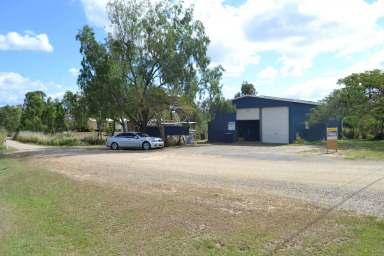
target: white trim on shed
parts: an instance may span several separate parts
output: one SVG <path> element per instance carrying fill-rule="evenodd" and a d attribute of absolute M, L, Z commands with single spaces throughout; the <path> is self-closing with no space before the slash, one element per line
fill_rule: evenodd
<path fill-rule="evenodd" d="M 258 108 L 239 108 L 241 109 L 237 109 L 236 116 L 236 120 L 260 120 L 260 109 Z"/>

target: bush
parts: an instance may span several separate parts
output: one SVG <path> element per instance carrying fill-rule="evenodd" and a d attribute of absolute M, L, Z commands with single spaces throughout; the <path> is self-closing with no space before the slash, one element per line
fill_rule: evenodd
<path fill-rule="evenodd" d="M 101 139 L 97 136 L 87 136 L 80 140 L 84 143 L 90 145 L 104 145 L 105 143 L 105 139 Z"/>
<path fill-rule="evenodd" d="M 294 143 L 297 144 L 304 144 L 305 142 L 303 138 L 298 134 L 296 134 L 296 138 Z"/>
<path fill-rule="evenodd" d="M 1 149 L 4 145 L 6 140 L 7 134 L 5 130 L 0 129 L 0 147 Z"/>
<path fill-rule="evenodd" d="M 15 140 L 26 143 L 32 143 L 42 145 L 63 146 L 69 146 L 78 145 L 81 143 L 80 140 L 69 133 L 62 133 L 51 135 L 39 132 L 19 131 L 14 137 Z"/>

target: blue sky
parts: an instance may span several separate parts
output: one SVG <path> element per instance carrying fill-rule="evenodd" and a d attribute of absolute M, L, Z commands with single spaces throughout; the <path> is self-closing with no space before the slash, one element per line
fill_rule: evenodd
<path fill-rule="evenodd" d="M 319 100 L 337 87 L 336 80 L 354 72 L 359 72 L 375 68 L 382 68 L 384 59 L 384 0 L 373 1 L 353 0 L 312 0 L 185 0 L 187 5 L 193 3 L 195 7 L 195 17 L 203 21 L 211 41 L 209 52 L 213 64 L 222 64 L 226 70 L 222 81 L 224 96 L 230 98 L 238 91 L 242 81 L 247 80 L 255 84 L 259 94 L 313 100 Z M 67 90 L 77 90 L 76 73 L 80 66 L 79 44 L 75 39 L 76 32 L 86 23 L 94 27 L 100 40 L 104 37 L 107 24 L 105 9 L 106 0 L 9 0 L 0 2 L 0 105 L 22 103 L 25 92 L 32 90 L 44 90 L 49 96 L 59 97 Z"/>

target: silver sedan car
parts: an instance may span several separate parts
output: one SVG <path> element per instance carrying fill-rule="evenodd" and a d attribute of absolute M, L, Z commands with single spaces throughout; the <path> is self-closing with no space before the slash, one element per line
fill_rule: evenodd
<path fill-rule="evenodd" d="M 126 133 L 121 133 L 114 136 L 107 137 L 106 146 L 109 147 L 114 150 L 117 150 L 121 148 L 141 148 L 145 150 L 148 150 L 152 148 L 163 148 L 164 146 L 164 141 L 160 138 L 155 137 L 151 137 L 148 135 L 144 133 L 138 132 L 130 132 Z"/>

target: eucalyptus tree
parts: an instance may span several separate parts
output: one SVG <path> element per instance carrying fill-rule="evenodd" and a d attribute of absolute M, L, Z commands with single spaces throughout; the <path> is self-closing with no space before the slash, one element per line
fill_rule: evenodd
<path fill-rule="evenodd" d="M 194 19 L 192 9 L 183 7 L 180 3 L 168 0 L 159 1 L 141 0 L 116 0 L 108 3 L 108 9 L 111 33 L 108 38 L 108 46 L 113 65 L 112 72 L 115 80 L 113 84 L 115 93 L 113 101 L 120 106 L 126 116 L 141 130 L 145 128 L 149 120 L 153 118 L 161 118 L 162 114 L 171 106 L 181 104 L 192 106 L 196 106 L 196 101 L 208 88 L 213 83 L 207 79 L 211 71 L 209 67 L 210 63 L 207 53 L 207 48 L 209 44 L 209 39 L 205 33 L 203 24 L 199 21 Z M 221 76 L 213 79 L 220 80 Z"/>
<path fill-rule="evenodd" d="M 62 101 L 65 113 L 68 126 L 71 130 L 84 131 L 87 129 L 88 113 L 87 107 L 85 103 L 85 98 L 81 95 L 77 93 L 74 93 L 70 91 L 67 91 L 64 95 L 63 99 Z"/>
<path fill-rule="evenodd" d="M 4 129 L 8 132 L 11 133 L 16 131 L 19 127 L 22 110 L 21 106 L 7 106 L 9 105 L 0 108 L 0 129 Z"/>
<path fill-rule="evenodd" d="M 247 81 L 243 81 L 242 83 L 240 92 L 238 92 L 235 96 L 235 98 L 242 96 L 249 95 L 256 95 L 257 93 L 257 92 L 254 85 L 251 83 Z"/>
<path fill-rule="evenodd" d="M 112 100 L 111 93 L 113 88 L 112 83 L 114 81 L 111 76 L 113 66 L 111 60 L 106 44 L 99 43 L 95 38 L 95 34 L 92 28 L 88 26 L 84 26 L 81 31 L 77 34 L 76 38 L 80 43 L 80 52 L 83 57 L 81 63 L 81 67 L 78 82 L 86 103 L 89 116 L 95 118 L 100 137 L 102 128 L 105 123 L 107 118 L 113 117 L 119 110 L 118 106 L 115 101 Z"/>
<path fill-rule="evenodd" d="M 46 94 L 41 91 L 35 91 L 26 93 L 22 110 L 21 118 L 20 123 L 20 130 L 39 131 L 44 131 L 46 127 L 43 122 L 43 115 L 45 108 L 45 104 L 46 106 L 45 100 Z"/>

